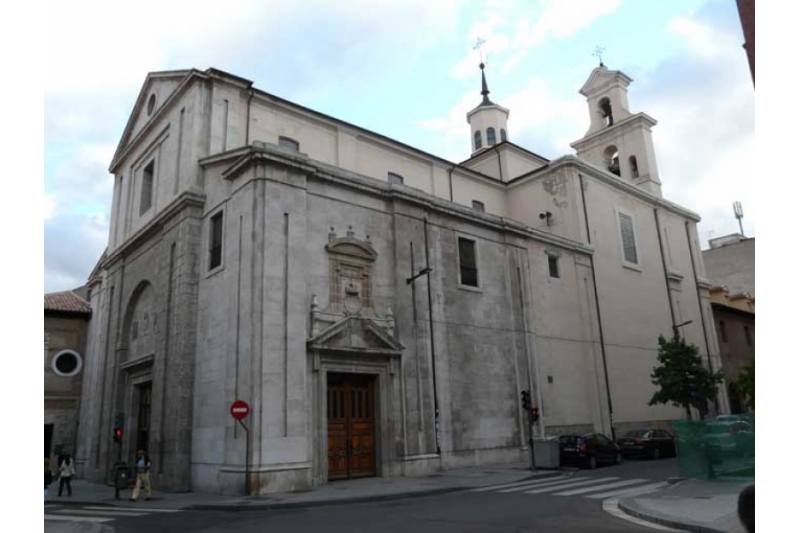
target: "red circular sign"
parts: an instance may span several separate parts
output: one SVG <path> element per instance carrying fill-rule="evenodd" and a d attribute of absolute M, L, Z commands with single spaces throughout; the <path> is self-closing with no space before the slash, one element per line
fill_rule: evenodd
<path fill-rule="evenodd" d="M 245 402 L 241 400 L 236 400 L 231 406 L 230 410 L 231 414 L 235 419 L 239 420 L 244 419 L 248 415 L 250 410 L 249 405 Z"/>

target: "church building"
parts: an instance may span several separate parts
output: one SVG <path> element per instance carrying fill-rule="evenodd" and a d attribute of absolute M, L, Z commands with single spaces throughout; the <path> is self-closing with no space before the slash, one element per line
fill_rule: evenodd
<path fill-rule="evenodd" d="M 157 490 L 242 494 L 246 471 L 252 494 L 299 490 L 345 478 L 423 474 L 456 467 L 526 459 L 529 430 L 537 437 L 591 431 L 617 436 L 631 428 L 665 427 L 684 413 L 674 406 L 649 406 L 659 336 L 678 332 L 697 346 L 709 368 L 721 368 L 697 229 L 699 215 L 663 198 L 652 135 L 655 119 L 628 106 L 629 76 L 599 65 L 580 90 L 588 105 L 588 132 L 573 144 L 577 154 L 550 160 L 514 143 L 508 121 L 511 111 L 492 101 L 482 64 L 482 90 L 467 118 L 472 156 L 459 164 L 267 93 L 248 80 L 216 69 L 154 72 L 146 78 L 109 168 L 115 179 L 108 249 L 89 281 L 92 318 L 83 371 L 83 389 L 76 457 L 83 477 L 107 481 L 117 460 L 131 461 L 137 449 L 146 449 L 153 462 L 152 478 Z M 541 416 L 532 429 L 519 399 L 528 390 Z M 229 413 L 235 400 L 248 402 L 247 431 Z M 724 385 L 712 411 L 728 412 Z"/>

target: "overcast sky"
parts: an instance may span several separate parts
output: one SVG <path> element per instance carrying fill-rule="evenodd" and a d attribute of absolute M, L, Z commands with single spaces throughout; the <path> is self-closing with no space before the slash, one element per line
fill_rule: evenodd
<path fill-rule="evenodd" d="M 45 53 L 44 128 L 44 292 L 68 289 L 83 284 L 107 242 L 113 180 L 106 171 L 144 78 L 149 71 L 216 67 L 252 80 L 258 88 L 458 162 L 470 156 L 470 135 L 464 114 L 480 101 L 478 59 L 472 48 L 478 35 L 486 40 L 487 72 L 492 100 L 510 109 L 509 139 L 550 159 L 572 152 L 569 143 L 582 137 L 588 128 L 588 109 L 578 90 L 596 64 L 595 45 L 605 46 L 604 63 L 633 77 L 628 97 L 632 112 L 644 111 L 659 121 L 653 135 L 665 197 L 701 214 L 700 241 L 739 231 L 730 206 L 737 199 L 744 205 L 746 235 L 756 236 L 751 180 L 755 175 L 755 94 L 742 44 L 742 32 L 734 0 L 544 0 L 510 1 L 350 0 L 346 2 L 301 1 L 179 2 L 138 1 L 119 4 L 108 2 L 51 3 L 45 29 L 52 46 Z"/>

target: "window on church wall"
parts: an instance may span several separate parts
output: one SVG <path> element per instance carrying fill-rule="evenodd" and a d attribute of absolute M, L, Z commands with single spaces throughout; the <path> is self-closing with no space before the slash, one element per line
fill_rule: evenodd
<path fill-rule="evenodd" d="M 608 170 L 615 175 L 620 176 L 619 152 L 616 146 L 613 145 L 606 148 L 604 152 L 604 159 Z"/>
<path fill-rule="evenodd" d="M 458 236 L 459 270 L 459 281 L 461 285 L 472 287 L 478 287 L 478 273 L 476 251 L 476 241 Z"/>
<path fill-rule="evenodd" d="M 721 340 L 724 344 L 728 342 L 728 338 L 727 334 L 726 325 L 724 321 L 719 321 L 719 325 Z"/>
<path fill-rule="evenodd" d="M 507 135 L 505 129 L 500 129 L 500 132 L 501 142 L 503 142 L 507 141 Z"/>
<path fill-rule="evenodd" d="M 299 151 L 300 143 L 292 138 L 281 136 L 280 135 L 278 145 L 292 150 Z"/>
<path fill-rule="evenodd" d="M 487 129 L 487 146 L 492 146 L 496 144 L 496 136 L 495 129 L 491 127 Z"/>
<path fill-rule="evenodd" d="M 152 205 L 153 186 L 154 178 L 154 159 L 144 167 L 142 174 L 142 178 L 140 198 L 140 216 L 149 210 Z"/>
<path fill-rule="evenodd" d="M 635 179 L 639 177 L 639 173 L 637 161 L 635 156 L 630 156 L 629 159 L 629 163 L 631 175 L 631 177 Z"/>
<path fill-rule="evenodd" d="M 600 112 L 602 116 L 607 127 L 613 125 L 613 116 L 612 107 L 609 99 L 607 97 L 600 100 L 599 105 Z"/>
<path fill-rule="evenodd" d="M 618 217 L 623 256 L 624 263 L 628 265 L 639 266 L 639 261 L 634 226 L 634 221 L 632 216 L 626 213 L 618 212 Z"/>
<path fill-rule="evenodd" d="M 749 326 L 745 325 L 744 327 L 743 325 L 745 337 L 747 345 L 751 347 L 753 346 L 753 342 L 751 330 L 750 330 Z"/>
<path fill-rule="evenodd" d="M 549 274 L 551 278 L 560 279 L 559 259 L 556 255 L 548 255 L 548 264 Z"/>
<path fill-rule="evenodd" d="M 481 212 L 485 212 L 485 206 L 483 202 L 477 200 L 473 200 L 472 203 L 472 208 L 477 211 Z"/>
<path fill-rule="evenodd" d="M 476 131 L 474 134 L 474 139 L 475 151 L 479 150 L 482 146 L 482 142 L 481 133 L 480 131 Z"/>
<path fill-rule="evenodd" d="M 389 184 L 398 184 L 402 185 L 404 182 L 404 177 L 396 173 L 390 172 L 388 174 L 388 180 Z"/>
<path fill-rule="evenodd" d="M 222 262 L 223 225 L 223 212 L 221 211 L 211 217 L 210 221 L 209 242 L 209 257 L 208 270 L 211 270 L 221 266 Z"/>

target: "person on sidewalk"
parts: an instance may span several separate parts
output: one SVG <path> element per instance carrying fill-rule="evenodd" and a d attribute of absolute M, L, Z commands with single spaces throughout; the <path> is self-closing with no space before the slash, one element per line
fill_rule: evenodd
<path fill-rule="evenodd" d="M 740 494 L 738 500 L 738 515 L 741 522 L 747 531 L 749 533 L 755 533 L 755 493 L 754 484 L 745 488 Z"/>
<path fill-rule="evenodd" d="M 45 458 L 44 461 L 45 472 L 44 473 L 44 499 L 46 503 L 49 492 L 49 487 L 52 483 L 53 479 L 53 475 L 50 466 L 50 462 L 49 458 Z"/>
<path fill-rule="evenodd" d="M 72 494 L 71 483 L 71 478 L 75 473 L 74 460 L 69 453 L 64 453 L 59 460 L 59 487 L 58 496 L 61 498 L 63 491 L 65 484 L 67 488 L 67 494 L 70 498 Z"/>
<path fill-rule="evenodd" d="M 137 455 L 136 470 L 137 474 L 135 486 L 130 500 L 134 502 L 138 500 L 140 490 L 143 484 L 146 494 L 145 500 L 150 500 L 152 496 L 149 475 L 151 464 L 150 459 L 147 455 L 144 450 L 138 450 Z"/>

